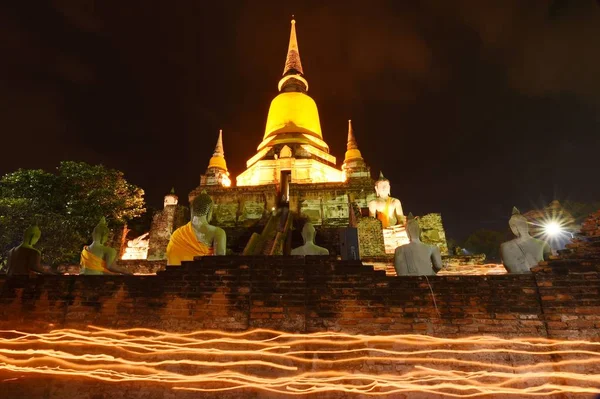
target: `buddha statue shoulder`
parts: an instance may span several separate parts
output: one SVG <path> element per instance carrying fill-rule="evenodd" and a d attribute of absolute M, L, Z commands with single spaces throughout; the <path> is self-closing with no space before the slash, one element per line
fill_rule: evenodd
<path fill-rule="evenodd" d="M 405 220 L 402 209 L 401 202 L 396 198 L 390 196 L 390 192 L 391 188 L 389 180 L 383 176 L 382 172 L 375 184 L 375 190 L 377 195 L 376 199 L 370 201 L 368 205 L 370 216 L 380 220 L 383 228 L 386 228 L 397 225 L 403 225 Z"/>
<path fill-rule="evenodd" d="M 80 274 L 93 275 L 127 274 L 131 274 L 130 272 L 116 264 L 117 254 L 116 250 L 105 245 L 108 240 L 108 236 L 110 231 L 104 217 L 102 217 L 98 224 L 94 228 L 92 234 L 92 244 L 84 247 L 81 253 L 80 261 L 81 269 Z"/>
<path fill-rule="evenodd" d="M 166 253 L 168 265 L 181 265 L 181 261 L 191 261 L 198 256 L 226 255 L 226 232 L 221 228 L 210 224 L 212 217 L 214 205 L 212 198 L 204 191 L 193 199 L 191 206 L 191 221 L 173 232 L 170 238 Z"/>
<path fill-rule="evenodd" d="M 316 231 L 314 227 L 310 222 L 306 222 L 303 227 L 301 232 L 304 243 L 302 246 L 292 249 L 291 255 L 329 255 L 328 249 L 316 245 L 314 241 L 315 241 Z"/>
<path fill-rule="evenodd" d="M 530 268 L 537 266 L 543 259 L 548 259 L 551 254 L 551 249 L 547 242 L 533 237 L 529 233 L 528 221 L 519 211 L 516 207 L 513 207 L 512 215 L 508 222 L 511 230 L 516 237 L 512 240 L 502 243 L 500 248 L 500 252 L 503 263 L 509 273 L 530 273 Z"/>
<path fill-rule="evenodd" d="M 406 224 L 406 228 L 410 243 L 395 248 L 394 261 L 394 266 L 398 276 L 405 275 L 434 275 L 443 268 L 440 251 L 438 246 L 428 245 L 420 241 L 420 228 L 417 220 L 409 213 Z"/>
<path fill-rule="evenodd" d="M 37 243 L 41 236 L 41 230 L 35 225 L 26 229 L 24 233 L 23 242 L 19 245 L 9 250 L 7 264 L 7 273 L 9 276 L 18 275 L 29 275 L 33 273 L 48 274 L 54 274 L 53 272 L 41 265 L 41 252 L 33 246 Z"/>

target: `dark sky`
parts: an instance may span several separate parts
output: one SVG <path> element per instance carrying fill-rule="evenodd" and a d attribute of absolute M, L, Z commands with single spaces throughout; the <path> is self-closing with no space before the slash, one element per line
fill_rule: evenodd
<path fill-rule="evenodd" d="M 0 175 L 20 168 L 54 169 L 61 160 L 81 160 L 123 170 L 127 179 L 145 189 L 148 204 L 161 207 L 163 197 L 173 185 L 182 198 L 197 185 L 213 151 L 219 128 L 223 128 L 226 159 L 233 177 L 240 173 L 262 139 L 269 103 L 277 93 L 277 83 L 283 70 L 292 13 L 296 16 L 300 52 L 311 95 L 318 104 L 324 137 L 340 165 L 344 155 L 348 119 L 352 118 L 359 146 L 375 177 L 381 169 L 392 182 L 392 194 L 401 200 L 406 213 L 442 212 L 448 235 L 460 238 L 474 229 L 505 226 L 513 204 L 526 210 L 555 198 L 585 201 L 600 200 L 600 5 L 593 0 L 353 1 L 223 1 L 209 6 L 205 1 L 120 1 L 58 0 L 51 2 L 16 2 L 0 5 L 0 130 L 3 138 Z"/>

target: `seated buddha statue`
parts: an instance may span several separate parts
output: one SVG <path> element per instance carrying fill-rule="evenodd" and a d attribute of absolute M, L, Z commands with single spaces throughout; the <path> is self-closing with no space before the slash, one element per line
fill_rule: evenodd
<path fill-rule="evenodd" d="M 443 268 L 440 251 L 437 246 L 429 245 L 425 244 L 420 241 L 420 228 L 416 219 L 410 213 L 406 224 L 406 228 L 410 243 L 400 246 L 395 249 L 394 260 L 394 265 L 397 275 L 434 275 Z"/>
<path fill-rule="evenodd" d="M 170 238 L 167 248 L 167 265 L 181 265 L 181 261 L 192 261 L 197 256 L 225 255 L 226 251 L 226 234 L 224 230 L 209 223 L 212 217 L 214 204 L 211 198 L 205 191 L 192 200 L 191 209 L 191 221 L 173 232 Z"/>
<path fill-rule="evenodd" d="M 405 218 L 403 213 L 401 204 L 399 200 L 390 196 L 390 190 L 391 188 L 389 180 L 383 176 L 382 172 L 375 184 L 375 190 L 378 197 L 368 203 L 370 217 L 375 217 L 381 221 L 383 228 L 387 228 L 398 224 L 403 225 Z"/>
<path fill-rule="evenodd" d="M 80 261 L 81 269 L 80 274 L 93 275 L 132 274 L 124 268 L 118 266 L 115 262 L 117 257 L 117 250 L 104 245 L 108 241 L 109 229 L 103 216 L 97 226 L 93 230 L 92 235 L 93 243 L 84 247 L 81 253 Z"/>
<path fill-rule="evenodd" d="M 329 255 L 329 251 L 325 248 L 316 245 L 314 242 L 316 234 L 316 231 L 314 227 L 311 223 L 308 222 L 304 224 L 301 234 L 304 242 L 304 245 L 296 248 L 291 251 L 291 255 Z"/>
<path fill-rule="evenodd" d="M 541 261 L 548 258 L 551 254 L 551 250 L 547 242 L 535 238 L 530 236 L 527 218 L 523 217 L 515 206 L 509 221 L 509 225 L 511 230 L 516 237 L 515 239 L 502 243 L 500 248 L 500 252 L 503 263 L 509 273 L 530 273 L 530 269 L 535 266 Z"/>
<path fill-rule="evenodd" d="M 28 275 L 37 273 L 46 274 L 54 274 L 49 270 L 44 268 L 41 264 L 41 252 L 37 249 L 33 247 L 41 237 L 41 230 L 35 225 L 25 229 L 23 241 L 20 245 L 11 249 L 8 253 L 7 270 L 7 275 Z"/>

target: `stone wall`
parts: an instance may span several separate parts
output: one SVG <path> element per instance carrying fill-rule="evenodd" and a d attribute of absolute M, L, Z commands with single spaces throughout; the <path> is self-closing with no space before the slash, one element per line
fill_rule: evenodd
<path fill-rule="evenodd" d="M 328 257 L 210 257 L 168 269 L 157 276 L 52 276 L 0 278 L 0 327 L 3 339 L 19 336 L 15 331 L 35 333 L 16 343 L 0 342 L 4 363 L 38 367 L 37 373 L 0 366 L 3 398 L 66 398 L 105 399 L 119 397 L 164 399 L 173 398 L 288 398 L 291 389 L 327 383 L 323 373 L 335 372 L 347 377 L 334 384 L 335 391 L 318 393 L 322 398 L 350 398 L 344 388 L 355 382 L 365 397 L 401 385 L 402 397 L 425 399 L 479 392 L 490 398 L 507 398 L 505 388 L 511 388 L 511 396 L 520 397 L 563 387 L 568 397 L 587 397 L 598 388 L 594 383 L 600 370 L 593 354 L 600 339 L 600 263 L 552 262 L 544 264 L 528 275 L 391 277 L 359 262 L 341 262 Z M 247 377 L 278 385 L 269 393 L 261 383 L 252 389 L 243 384 Z M 571 340 L 553 343 L 553 347 L 540 346 L 540 338 Z M 194 382 L 187 378 L 210 375 L 210 381 Z M 441 388 L 445 380 L 463 389 Z M 295 357 L 274 358 L 282 352 L 295 353 Z M 122 363 L 130 361 L 145 362 L 143 367 Z M 51 331 L 49 340 L 43 342 L 41 334 Z M 159 331 L 194 334 L 174 336 Z M 574 394 L 579 387 L 588 387 L 578 396 Z M 120 329 L 117 333 L 96 328 Z M 66 356 L 66 363 L 52 360 Z M 115 378 L 118 382 L 107 383 L 106 378 Z M 266 350 L 265 343 L 278 347 Z M 257 359 L 261 364 L 243 363 Z M 567 380 L 559 373 L 571 373 Z M 172 353 L 175 344 L 181 349 Z M 336 333 L 312 335 L 326 331 Z M 535 379 L 528 371 L 535 370 Z"/>
<path fill-rule="evenodd" d="M 568 258 L 600 258 L 600 210 L 586 217 L 582 224 L 580 233 L 577 234 L 570 244 L 566 244 L 567 251 L 561 251 L 561 257 Z"/>
<path fill-rule="evenodd" d="M 371 334 L 394 333 L 424 333 L 440 336 L 464 336 L 478 333 L 511 336 L 567 337 L 600 339 L 600 263 L 580 269 L 574 264 L 563 270 L 547 264 L 531 275 L 396 277 L 391 277 L 359 262 L 337 261 L 331 257 L 207 257 L 180 267 L 171 267 L 155 276 L 47 276 L 0 279 L 0 329 L 42 330 L 65 327 L 82 328 L 88 325 L 111 327 L 143 327 L 182 331 L 205 329 L 244 330 L 261 327 L 304 332 L 329 330 Z"/>

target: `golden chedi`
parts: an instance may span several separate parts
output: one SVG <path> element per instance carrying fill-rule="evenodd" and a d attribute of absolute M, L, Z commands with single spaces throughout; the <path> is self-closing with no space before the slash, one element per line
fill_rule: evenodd
<path fill-rule="evenodd" d="M 296 30 L 296 21 L 292 20 L 288 50 L 283 73 L 278 85 L 279 94 L 271 101 L 262 142 L 258 145 L 256 155 L 247 161 L 247 169 L 236 178 L 237 186 L 251 186 L 267 184 L 278 184 L 286 179 L 293 183 L 310 183 L 341 182 L 345 180 L 341 170 L 336 168 L 336 158 L 329 153 L 329 147 L 323 139 L 318 109 L 316 103 L 307 93 L 309 85 L 305 77 L 300 58 Z"/>

